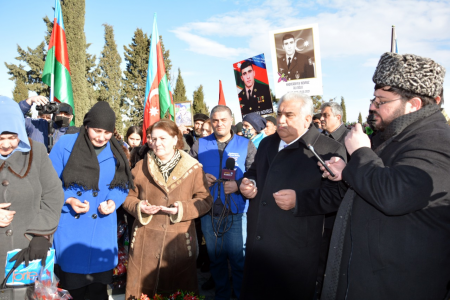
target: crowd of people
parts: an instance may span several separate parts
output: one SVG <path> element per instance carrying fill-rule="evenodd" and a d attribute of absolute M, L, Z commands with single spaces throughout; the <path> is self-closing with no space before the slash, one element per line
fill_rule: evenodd
<path fill-rule="evenodd" d="M 450 129 L 442 111 L 445 69 L 433 60 L 414 55 L 386 53 L 381 56 L 373 77 L 374 87 L 366 128 L 358 124 L 350 128 L 343 124 L 343 108 L 335 102 L 324 102 L 317 113 L 309 96 L 294 92 L 285 94 L 278 103 L 276 116 L 263 117 L 254 112 L 245 115 L 240 123 L 233 125 L 233 116 L 229 106 L 215 105 L 209 116 L 196 113 L 192 130 L 164 118 L 144 130 L 137 126 L 129 127 L 123 139 L 115 128 L 115 114 L 106 102 L 97 102 L 86 115 L 80 128 L 69 126 L 73 116 L 72 108 L 62 103 L 53 117 L 41 113 L 38 119 L 27 118 L 26 114 L 33 104 L 46 105 L 49 100 L 40 96 L 31 97 L 18 104 L 6 97 L 0 96 L 0 261 L 5 261 L 8 250 L 21 249 L 11 260 L 17 265 L 35 259 L 45 260 L 49 248 L 54 247 L 56 258 L 55 273 L 74 299 L 108 299 L 107 286 L 112 280 L 112 271 L 118 262 L 117 217 L 119 207 L 127 217 L 130 240 L 126 293 L 126 299 L 139 299 L 141 295 L 170 294 L 180 289 L 198 293 L 197 267 L 208 265 L 212 277 L 202 288 L 215 288 L 215 299 L 321 299 L 325 300 L 344 299 L 450 299 L 450 248 L 447 243 L 450 237 L 449 155 Z M 226 177 L 224 171 L 232 170 L 233 178 Z M 4 268 L 0 268 L 0 279 L 5 276 Z"/>

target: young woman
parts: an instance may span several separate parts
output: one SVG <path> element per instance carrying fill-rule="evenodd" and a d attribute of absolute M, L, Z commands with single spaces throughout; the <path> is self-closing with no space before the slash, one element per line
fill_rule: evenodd
<path fill-rule="evenodd" d="M 117 227 L 116 210 L 123 202 L 128 192 L 128 188 L 134 187 L 127 159 L 120 145 L 113 135 L 115 123 L 115 114 L 106 102 L 97 102 L 86 115 L 79 134 L 65 135 L 55 145 L 50 154 L 50 158 L 57 173 L 63 182 L 64 194 L 62 214 L 55 237 L 56 267 L 56 272 L 64 288 L 68 289 L 74 300 L 84 300 L 85 293 L 89 291 L 89 299 L 103 300 L 108 298 L 106 285 L 112 281 L 112 270 L 118 264 Z"/>
<path fill-rule="evenodd" d="M 128 128 L 125 138 L 125 142 L 129 145 L 129 151 L 131 152 L 133 148 L 140 146 L 143 138 L 143 132 L 141 127 L 136 126 L 132 126 Z"/>

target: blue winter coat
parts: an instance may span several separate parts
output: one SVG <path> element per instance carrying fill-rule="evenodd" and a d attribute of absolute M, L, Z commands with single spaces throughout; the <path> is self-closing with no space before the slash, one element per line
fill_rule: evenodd
<path fill-rule="evenodd" d="M 100 166 L 99 189 L 98 193 L 91 190 L 85 191 L 81 188 L 65 188 L 63 183 L 65 198 L 60 200 L 65 202 L 70 197 L 76 198 L 83 202 L 87 200 L 91 206 L 88 213 L 77 215 L 70 205 L 64 203 L 57 231 L 54 236 L 54 244 L 56 255 L 56 263 L 60 265 L 63 271 L 72 273 L 89 274 L 101 272 L 113 269 L 118 264 L 117 225 L 116 212 L 106 216 L 101 214 L 98 210 L 100 203 L 107 200 L 114 200 L 117 209 L 121 206 L 129 191 L 118 188 L 111 189 L 107 187 L 114 178 L 116 162 L 108 142 L 107 147 L 97 156 Z M 63 182 L 62 174 L 70 156 L 76 140 L 79 134 L 63 135 L 50 153 L 50 158 L 57 173 Z"/>

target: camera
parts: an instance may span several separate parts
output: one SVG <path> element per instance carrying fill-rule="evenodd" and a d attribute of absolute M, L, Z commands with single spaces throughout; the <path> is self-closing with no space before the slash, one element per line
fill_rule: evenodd
<path fill-rule="evenodd" d="M 43 114 L 58 114 L 59 110 L 59 103 L 55 102 L 48 102 L 47 104 L 43 105 L 37 105 L 36 108 L 37 111 L 42 113 Z"/>

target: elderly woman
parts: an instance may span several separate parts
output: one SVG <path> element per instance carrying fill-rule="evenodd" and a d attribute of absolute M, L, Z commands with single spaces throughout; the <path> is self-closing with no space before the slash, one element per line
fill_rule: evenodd
<path fill-rule="evenodd" d="M 266 124 L 267 120 L 262 117 L 257 113 L 251 113 L 246 115 L 243 119 L 242 123 L 243 129 L 242 128 L 243 136 L 251 140 L 257 149 L 261 141 L 261 140 L 267 136 L 264 131 Z"/>
<path fill-rule="evenodd" d="M 156 292 L 164 294 L 175 292 L 179 289 L 198 292 L 196 269 L 197 246 L 195 225 L 192 220 L 207 213 L 211 208 L 212 200 L 201 164 L 181 150 L 183 146 L 182 135 L 175 123 L 169 120 L 161 120 L 152 125 L 150 131 L 153 144 L 153 151 L 148 153 L 144 159 L 138 162 L 132 172 L 135 179 L 136 190 L 130 192 L 124 204 L 124 208 L 132 214 L 136 219 L 133 225 L 130 258 L 128 267 L 126 299 L 140 298 L 141 293 L 153 296 Z"/>
<path fill-rule="evenodd" d="M 112 281 L 112 271 L 118 262 L 117 227 L 116 210 L 124 201 L 128 192 L 128 187 L 133 188 L 133 183 L 127 159 L 120 145 L 113 135 L 115 123 L 115 115 L 107 102 L 97 102 L 85 116 L 79 134 L 65 135 L 55 145 L 50 154 L 50 158 L 57 173 L 63 181 L 64 195 L 60 200 L 64 203 L 58 229 L 55 235 L 56 266 L 57 274 L 64 288 L 68 289 L 74 300 L 84 299 L 85 293 L 89 293 L 89 299 L 103 300 L 108 298 L 106 285 Z"/>
<path fill-rule="evenodd" d="M 49 240 L 57 227 L 61 212 L 63 192 L 60 181 L 48 157 L 46 148 L 43 144 L 31 141 L 27 137 L 23 115 L 17 103 L 6 97 L 0 96 L 0 221 L 0 280 L 4 279 L 6 252 L 16 249 L 23 249 L 15 258 L 16 264 L 35 259 L 45 259 L 50 245 Z"/>

